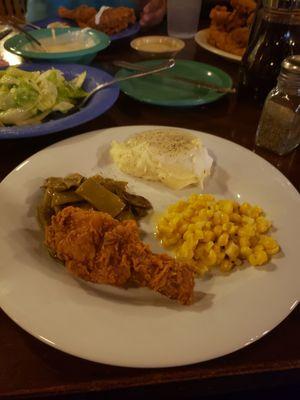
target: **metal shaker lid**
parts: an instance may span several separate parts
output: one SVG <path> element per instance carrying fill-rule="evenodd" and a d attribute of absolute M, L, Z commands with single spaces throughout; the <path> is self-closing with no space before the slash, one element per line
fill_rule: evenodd
<path fill-rule="evenodd" d="M 269 8 L 274 9 L 278 9 L 295 10 L 300 10 L 300 0 L 263 0 L 263 6 Z"/>
<path fill-rule="evenodd" d="M 284 60 L 281 65 L 281 69 L 282 71 L 295 74 L 300 75 L 300 55 L 292 55 L 294 56 L 290 56 L 285 59 Z"/>

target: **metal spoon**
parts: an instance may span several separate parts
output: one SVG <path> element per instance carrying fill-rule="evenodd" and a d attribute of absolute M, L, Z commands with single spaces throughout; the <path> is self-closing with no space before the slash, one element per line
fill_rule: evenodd
<path fill-rule="evenodd" d="M 116 78 L 110 81 L 102 83 L 96 86 L 83 100 L 76 108 L 82 108 L 91 98 L 95 93 L 99 91 L 116 83 L 135 78 L 138 78 L 157 73 L 167 70 L 175 66 L 175 61 L 174 59 L 170 59 L 164 64 L 159 67 L 149 69 L 145 70 L 142 72 L 137 73 L 123 77 Z"/>

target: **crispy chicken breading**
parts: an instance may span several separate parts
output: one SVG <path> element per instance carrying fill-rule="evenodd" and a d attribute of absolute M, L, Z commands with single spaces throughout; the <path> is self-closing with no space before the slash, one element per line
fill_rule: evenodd
<path fill-rule="evenodd" d="M 218 29 L 211 27 L 209 34 L 209 42 L 213 45 L 218 48 L 236 55 L 242 56 L 245 50 L 248 40 L 249 35 L 249 31 L 247 27 L 237 28 L 228 33 L 220 31 Z"/>
<path fill-rule="evenodd" d="M 58 15 L 62 18 L 70 19 L 75 21 L 77 24 L 81 23 L 86 24 L 90 19 L 95 17 L 97 11 L 94 7 L 90 7 L 86 5 L 80 5 L 80 6 L 74 9 L 69 9 L 65 7 L 59 7 L 58 11 Z"/>
<path fill-rule="evenodd" d="M 64 7 L 60 7 L 58 11 L 60 17 L 74 20 L 81 28 L 89 27 L 103 32 L 109 35 L 117 33 L 127 28 L 130 24 L 134 24 L 136 20 L 135 14 L 133 8 L 123 7 L 107 8 L 102 14 L 100 19 L 99 24 L 97 24 L 95 18 L 97 11 L 94 7 L 89 7 L 85 5 L 82 5 L 72 10 L 68 9 Z"/>
<path fill-rule="evenodd" d="M 55 257 L 64 262 L 70 273 L 85 280 L 96 283 L 108 284 L 121 287 L 125 287 L 131 284 L 141 287 L 147 287 L 183 304 L 189 304 L 193 301 L 194 273 L 190 266 L 179 262 L 165 254 L 153 254 L 149 247 L 140 240 L 137 224 L 133 219 L 120 222 L 114 219 L 108 214 L 96 211 L 84 210 L 71 206 L 65 208 L 53 217 L 51 224 L 45 229 L 45 243 Z"/>

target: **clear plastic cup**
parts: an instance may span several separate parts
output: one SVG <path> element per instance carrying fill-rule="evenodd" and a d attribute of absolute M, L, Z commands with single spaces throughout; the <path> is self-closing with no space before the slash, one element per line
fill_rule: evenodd
<path fill-rule="evenodd" d="M 198 29 L 202 0 L 167 0 L 167 8 L 168 30 L 168 35 L 171 36 L 185 39 L 193 37 L 196 33 Z"/>

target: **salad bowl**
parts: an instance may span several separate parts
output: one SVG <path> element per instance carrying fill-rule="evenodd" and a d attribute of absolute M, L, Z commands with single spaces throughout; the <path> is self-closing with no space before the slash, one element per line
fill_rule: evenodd
<path fill-rule="evenodd" d="M 29 124 L 18 126 L 12 124 L 0 127 L 0 139 L 14 139 L 19 138 L 41 136 L 75 127 L 93 119 L 107 111 L 115 102 L 119 95 L 119 89 L 117 85 L 113 85 L 95 94 L 86 106 L 75 112 L 70 114 L 61 113 L 61 118 L 51 119 L 51 113 L 47 119 L 42 121 L 33 121 Z M 78 79 L 78 77 L 83 76 L 82 89 L 89 94 L 98 84 L 110 81 L 114 78 L 102 70 L 87 66 L 82 65 L 70 64 L 66 65 L 62 64 L 23 64 L 19 69 L 22 71 L 36 71 L 45 72 L 53 68 L 61 71 L 66 80 L 70 81 Z M 30 95 L 26 90 L 27 85 L 26 78 L 22 77 L 22 72 L 20 72 L 21 77 L 24 88 L 24 99 Z M 20 108 L 24 107 L 21 100 L 19 101 Z M 1 71 L 6 70 L 2 67 Z"/>

